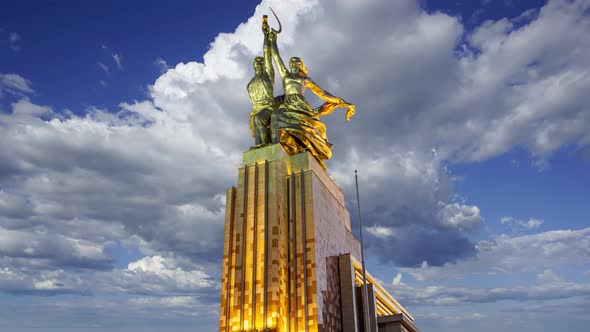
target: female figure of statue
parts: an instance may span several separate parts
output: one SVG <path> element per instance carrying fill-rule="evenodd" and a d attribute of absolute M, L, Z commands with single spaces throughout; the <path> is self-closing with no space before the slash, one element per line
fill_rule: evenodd
<path fill-rule="evenodd" d="M 355 111 L 355 105 L 346 102 L 341 98 L 334 96 L 321 88 L 307 76 L 307 69 L 303 61 L 297 57 L 292 57 L 289 62 L 290 72 L 280 57 L 276 41 L 276 33 L 272 30 L 269 35 L 272 47 L 272 58 L 281 77 L 285 94 L 283 102 L 271 115 L 271 143 L 280 143 L 289 154 L 294 154 L 307 150 L 317 159 L 321 166 L 325 168 L 324 161 L 332 156 L 331 149 L 332 145 L 328 141 L 325 125 L 320 121 L 319 117 L 332 113 L 337 106 L 347 108 L 346 118 L 348 121 Z M 311 108 L 303 94 L 308 88 L 327 103 L 315 109 Z"/>

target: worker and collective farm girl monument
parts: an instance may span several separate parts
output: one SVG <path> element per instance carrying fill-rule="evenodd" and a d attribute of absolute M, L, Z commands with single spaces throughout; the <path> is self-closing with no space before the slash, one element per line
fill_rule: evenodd
<path fill-rule="evenodd" d="M 253 105 L 250 115 L 250 126 L 255 145 L 243 155 L 243 165 L 238 171 L 238 185 L 227 190 L 219 332 L 250 331 L 305 332 L 328 331 L 417 331 L 412 315 L 369 274 L 363 270 L 361 245 L 351 232 L 349 213 L 345 207 L 344 194 L 326 172 L 324 161 L 331 157 L 331 149 L 321 117 L 343 108 L 347 121 L 355 114 L 355 106 L 323 89 L 310 78 L 303 60 L 297 57 L 290 58 L 288 68 L 280 55 L 277 42 L 281 27 L 277 30 L 270 28 L 266 15 L 262 19 L 263 55 L 255 57 L 253 64 L 255 75 L 246 87 Z M 308 88 L 325 102 L 317 108 L 312 108 L 303 95 Z M 280 75 L 285 95 L 277 97 L 273 96 L 275 68 Z"/>

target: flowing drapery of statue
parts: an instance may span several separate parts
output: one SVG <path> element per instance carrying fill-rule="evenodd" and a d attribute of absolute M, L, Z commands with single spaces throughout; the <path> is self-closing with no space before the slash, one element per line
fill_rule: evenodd
<path fill-rule="evenodd" d="M 346 108 L 346 120 L 350 119 L 355 113 L 355 105 L 333 95 L 320 87 L 309 77 L 307 69 L 302 59 L 298 57 L 292 57 L 289 62 L 289 69 L 285 66 L 278 49 L 277 38 L 282 29 L 279 22 L 279 30 L 270 29 L 267 16 L 263 16 L 262 31 L 264 36 L 263 49 L 263 57 L 257 56 L 254 60 L 254 67 L 255 75 L 248 85 L 248 91 L 253 107 L 250 117 L 250 126 L 255 143 L 254 149 L 278 142 L 290 156 L 308 150 L 325 169 L 324 161 L 332 157 L 331 151 L 332 145 L 328 140 L 326 132 L 326 126 L 321 122 L 320 117 L 330 114 L 337 108 Z M 280 75 L 285 95 L 273 98 L 274 74 L 273 61 Z M 308 88 L 326 102 L 313 109 L 303 95 Z"/>

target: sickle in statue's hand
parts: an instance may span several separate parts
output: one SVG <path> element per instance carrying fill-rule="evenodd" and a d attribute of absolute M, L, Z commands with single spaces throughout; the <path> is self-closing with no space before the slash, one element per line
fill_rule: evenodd
<path fill-rule="evenodd" d="M 279 25 L 279 29 L 277 30 L 276 31 L 273 27 L 272 30 L 273 31 L 278 35 L 282 30 L 282 26 L 280 21 L 277 15 L 272 8 L 269 7 L 271 11 L 275 17 Z"/>

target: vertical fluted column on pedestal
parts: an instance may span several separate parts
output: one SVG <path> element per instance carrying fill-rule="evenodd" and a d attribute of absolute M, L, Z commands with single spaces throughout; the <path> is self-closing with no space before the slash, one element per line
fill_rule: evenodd
<path fill-rule="evenodd" d="M 238 171 L 238 187 L 228 190 L 226 202 L 226 218 L 220 315 L 220 331 L 266 330 L 288 331 L 288 252 L 288 227 L 286 215 L 286 180 L 288 155 L 278 145 L 250 151 L 244 154 L 244 165 Z"/>
<path fill-rule="evenodd" d="M 297 298 L 299 311 L 296 316 L 297 327 L 292 324 L 293 331 L 301 332 L 336 331 L 342 330 L 341 290 L 339 276 L 339 262 L 335 257 L 347 252 L 358 257 L 360 245 L 351 232 L 349 213 L 345 206 L 343 192 L 310 153 L 302 153 L 289 157 L 290 172 L 294 178 L 294 190 L 290 190 L 294 203 L 293 210 L 295 226 L 298 252 L 297 257 L 292 257 L 297 264 L 297 275 L 294 281 L 300 286 L 295 288 L 297 294 L 291 293 Z"/>

